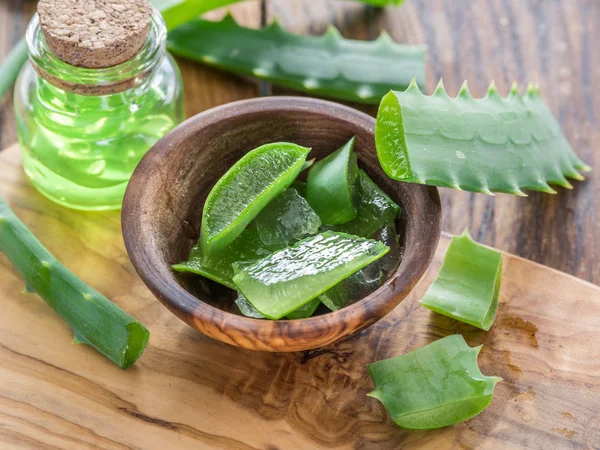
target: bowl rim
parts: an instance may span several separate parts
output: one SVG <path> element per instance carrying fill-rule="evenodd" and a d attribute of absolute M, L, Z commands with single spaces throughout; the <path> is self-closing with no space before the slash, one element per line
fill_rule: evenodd
<path fill-rule="evenodd" d="M 225 119 L 256 114 L 288 112 L 311 112 L 350 122 L 374 136 L 375 118 L 353 108 L 329 101 L 304 97 L 280 96 L 270 96 L 237 101 L 221 105 L 192 116 L 172 130 L 155 144 L 142 159 L 134 171 L 125 193 L 121 216 L 122 231 L 126 250 L 141 279 L 156 297 L 173 313 L 193 327 L 214 338 L 233 345 L 255 350 L 280 351 L 295 351 L 321 347 L 353 334 L 377 321 L 396 307 L 408 294 L 425 273 L 435 254 L 441 233 L 441 205 L 437 187 L 411 183 L 411 189 L 423 199 L 422 219 L 428 219 L 427 224 L 422 229 L 425 246 L 420 249 L 420 257 L 407 261 L 403 258 L 393 275 L 376 291 L 347 307 L 320 315 L 303 319 L 285 320 L 265 320 L 250 318 L 225 311 L 209 304 L 192 294 L 179 284 L 173 276 L 170 267 L 165 267 L 156 252 L 150 252 L 151 247 L 145 244 L 141 231 L 142 205 L 140 201 L 148 175 L 167 161 L 170 150 L 197 133 L 216 124 Z M 324 336 L 324 332 L 331 331 L 333 323 L 362 322 L 348 330 L 342 327 L 340 332 Z M 261 337 L 268 336 L 275 341 L 263 343 Z M 252 333 L 254 338 L 248 340 L 243 337 L 245 333 Z M 414 265 L 407 274 L 404 269 L 409 263 Z M 302 339 L 303 343 L 294 344 L 294 338 Z M 417 217 L 408 217 L 408 223 L 416 221 Z M 312 340 L 319 341 L 318 345 L 307 345 Z"/>

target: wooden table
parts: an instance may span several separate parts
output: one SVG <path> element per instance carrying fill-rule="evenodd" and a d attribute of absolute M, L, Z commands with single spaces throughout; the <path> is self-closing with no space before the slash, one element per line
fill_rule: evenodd
<path fill-rule="evenodd" d="M 468 2 L 450 2 L 446 0 L 408 0 L 404 6 L 377 12 L 359 3 L 329 0 L 267 0 L 263 2 L 250 1 L 234 6 L 234 15 L 244 25 L 257 27 L 277 16 L 287 29 L 300 33 L 321 34 L 329 23 L 335 24 L 347 38 L 372 39 L 384 28 L 399 42 L 429 45 L 427 91 L 431 92 L 441 76 L 450 94 L 455 94 L 465 78 L 475 96 L 483 95 L 490 81 L 494 79 L 501 94 L 506 94 L 511 83 L 515 79 L 523 88 L 529 80 L 540 81 L 544 98 L 558 118 L 567 137 L 579 155 L 590 165 L 600 168 L 600 89 L 594 87 L 595 80 L 600 76 L 600 52 L 597 47 L 600 37 L 600 2 L 592 0 L 479 0 Z M 533 192 L 528 198 L 499 195 L 492 197 L 442 189 L 444 229 L 455 234 L 468 227 L 475 238 L 482 242 L 574 275 L 600 285 L 600 169 L 590 174 L 585 182 L 574 182 L 575 190 L 560 189 L 556 196 Z M 279 94 L 284 91 L 264 84 L 260 85 L 189 62 L 181 60 L 180 65 L 184 76 L 188 116 L 227 102 L 259 95 Z M 32 0 L 2 0 L 0 4 L 0 59 L 6 54 L 22 34 L 36 4 Z M 11 99 L 7 97 L 0 105 L 0 149 L 16 141 Z M 376 107 L 361 107 L 374 115 Z"/>
<path fill-rule="evenodd" d="M 417 303 L 437 271 L 448 239 L 444 237 L 436 259 L 420 286 L 391 315 L 359 336 L 326 350 L 292 354 L 251 353 L 214 341 L 190 329 L 164 309 L 141 284 L 116 237 L 120 230 L 118 213 L 99 216 L 71 213 L 36 196 L 22 174 L 14 148 L 0 155 L 0 184 L 20 216 L 63 262 L 153 329 L 151 344 L 137 366 L 122 372 L 87 347 L 70 345 L 70 331 L 44 303 L 19 296 L 23 285 L 7 262 L 9 277 L 0 281 L 0 298 L 6 300 L 0 317 L 0 436 L 0 448 L 166 448 L 163 442 L 172 442 L 174 448 L 396 448 L 420 445 L 426 448 L 554 448 L 577 449 L 600 448 L 600 419 L 597 346 L 599 329 L 598 288 L 506 254 L 500 316 L 488 334 L 419 308 Z M 475 95 L 483 95 L 489 80 L 494 79 L 501 93 L 506 93 L 511 82 L 541 81 L 544 97 L 561 122 L 568 138 L 586 163 L 600 165 L 599 92 L 591 86 L 600 72 L 600 2 L 594 0 L 496 0 L 453 2 L 446 0 L 408 0 L 405 6 L 376 13 L 358 3 L 324 0 L 268 0 L 265 5 L 253 0 L 234 7 L 235 16 L 243 25 L 259 27 L 275 16 L 291 31 L 319 34 L 333 21 L 346 37 L 370 39 L 385 27 L 398 42 L 429 44 L 428 93 L 442 74 L 449 93 L 455 93 L 465 77 Z M 557 196 L 536 193 L 525 199 L 501 195 L 494 197 L 442 190 L 446 230 L 457 233 L 468 225 L 475 239 L 600 284 L 600 175 L 596 172 L 572 191 L 560 190 Z M 471 345 L 485 344 L 479 359 L 483 372 L 504 377 L 490 410 L 465 424 L 428 433 L 408 432 L 392 426 L 381 408 L 363 396 L 372 386 L 364 371 L 367 362 L 409 351 L 443 335 L 462 332 Z M 237 99 L 284 92 L 265 84 L 256 84 L 182 60 L 188 115 Z M 0 0 L 0 60 L 20 37 L 36 5 L 33 0 Z M 10 95 L 0 105 L 0 149 L 17 141 Z M 80 264 L 80 254 L 87 254 L 86 264 Z M 80 236 L 71 240 L 74 225 Z M 374 114 L 375 107 L 360 108 Z"/>

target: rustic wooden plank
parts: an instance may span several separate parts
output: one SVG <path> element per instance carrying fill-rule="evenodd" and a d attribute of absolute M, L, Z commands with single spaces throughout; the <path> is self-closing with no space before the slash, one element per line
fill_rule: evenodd
<path fill-rule="evenodd" d="M 600 336 L 600 288 L 520 258 L 505 254 L 499 313 L 493 328 L 486 333 L 420 307 L 418 301 L 438 271 L 449 238 L 443 238 L 434 263 L 414 292 L 383 320 L 354 337 L 329 348 L 299 353 L 276 354 L 248 351 L 223 344 L 199 334 L 166 310 L 147 290 L 130 264 L 121 239 L 119 212 L 85 213 L 60 208 L 37 193 L 23 176 L 16 148 L 0 153 L 4 179 L 0 192 L 30 228 L 66 266 L 144 323 L 152 331 L 148 348 L 136 365 L 124 372 L 85 345 L 72 346 L 72 332 L 39 297 L 23 293 L 23 282 L 5 257 L 0 254 L 0 296 L 3 300 L 0 318 L 0 448 L 121 449 L 129 448 L 162 449 L 168 448 L 279 449 L 355 448 L 364 449 L 431 448 L 586 449 L 600 447 L 600 363 L 595 352 Z M 483 373 L 502 376 L 491 406 L 478 417 L 453 427 L 427 432 L 410 432 L 394 426 L 377 400 L 364 396 L 373 388 L 365 364 L 408 351 L 452 333 L 463 333 L 470 345 L 484 344 L 479 360 Z"/>

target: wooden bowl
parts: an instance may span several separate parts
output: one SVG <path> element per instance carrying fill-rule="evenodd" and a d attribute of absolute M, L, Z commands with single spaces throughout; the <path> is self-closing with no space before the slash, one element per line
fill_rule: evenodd
<path fill-rule="evenodd" d="M 125 244 L 130 257 L 140 276 L 153 293 L 170 311 L 202 333 L 226 343 L 250 349 L 269 351 L 298 351 L 326 346 L 351 335 L 381 319 L 404 299 L 424 273 L 432 259 L 440 237 L 441 207 L 437 188 L 393 181 L 384 174 L 377 159 L 374 140 L 374 118 L 358 111 L 332 102 L 298 97 L 269 97 L 236 102 L 221 106 L 194 116 L 176 128 L 152 147 L 136 168 L 126 191 L 122 213 L 122 225 Z M 173 264 L 186 259 L 197 238 L 201 222 L 203 204 L 212 187 L 223 174 L 248 151 L 269 142 L 286 141 L 313 148 L 309 157 L 322 158 L 338 148 L 355 135 L 359 164 L 402 208 L 402 215 L 397 224 L 404 256 L 395 274 L 377 291 L 354 304 L 335 312 L 326 312 L 303 320 L 258 320 L 238 315 L 232 291 L 202 277 L 186 274 L 176 274 L 169 268 Z"/>

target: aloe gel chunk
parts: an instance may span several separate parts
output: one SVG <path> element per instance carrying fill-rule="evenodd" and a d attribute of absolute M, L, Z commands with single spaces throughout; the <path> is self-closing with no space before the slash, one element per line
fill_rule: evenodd
<path fill-rule="evenodd" d="M 474 242 L 466 229 L 462 236 L 453 237 L 438 275 L 422 299 L 421 304 L 425 307 L 439 313 L 487 331 L 493 324 L 497 310 L 502 271 L 502 257 L 501 253 Z"/>
<path fill-rule="evenodd" d="M 376 233 L 372 237 L 372 239 L 378 240 L 391 249 L 384 256 L 351 275 L 319 296 L 318 299 L 331 310 L 335 311 L 347 306 L 371 294 L 384 284 L 384 283 L 396 270 L 401 260 L 401 249 L 399 243 L 399 239 L 394 224 L 386 224 Z"/>
<path fill-rule="evenodd" d="M 255 220 L 256 227 L 260 238 L 266 245 L 288 244 L 292 242 L 317 233 L 321 225 L 321 221 L 319 217 L 310 206 L 306 200 L 298 194 L 297 190 L 293 188 L 289 188 L 277 197 L 262 210 Z"/>
<path fill-rule="evenodd" d="M 251 305 L 241 292 L 238 292 L 238 296 L 235 302 L 239 309 L 242 314 L 247 317 L 261 319 L 266 319 L 252 304 Z"/>
<path fill-rule="evenodd" d="M 309 170 L 306 185 L 306 199 L 310 205 L 319 216 L 324 224 L 331 225 L 342 224 L 356 218 L 357 212 L 353 200 L 354 186 L 358 173 L 357 157 L 353 150 L 355 139 L 354 137 L 339 149 L 313 165 Z"/>
<path fill-rule="evenodd" d="M 359 236 L 369 237 L 378 231 L 384 224 L 395 221 L 400 212 L 400 206 L 395 203 L 383 190 L 378 187 L 364 171 L 359 169 L 358 177 L 356 181 L 355 194 L 355 204 L 357 212 L 357 217 L 343 224 L 335 226 L 335 230 Z"/>
<path fill-rule="evenodd" d="M 266 205 L 287 188 L 301 171 L 310 149 L 289 143 L 279 142 L 262 146 L 246 154 L 221 177 L 209 194 L 203 209 L 200 245 L 203 254 L 207 255 L 223 249 L 233 242 Z"/>
<path fill-rule="evenodd" d="M 188 260 L 172 266 L 172 269 L 178 272 L 185 272 L 194 273 L 208 278 L 232 289 L 236 289 L 232 279 L 234 275 L 232 264 L 236 262 L 247 262 L 260 259 L 283 247 L 279 245 L 266 245 L 260 240 L 257 229 L 248 226 L 237 239 L 224 249 L 208 256 L 204 256 L 199 244 L 193 247 Z"/>
<path fill-rule="evenodd" d="M 491 402 L 495 386 L 502 378 L 482 374 L 477 363 L 477 356 L 482 346 L 475 348 L 469 347 L 461 335 L 451 335 L 433 342 L 409 353 L 367 365 L 368 369 L 376 388 L 368 395 L 377 399 L 382 403 L 394 422 L 401 427 L 409 429 L 431 429 L 452 425 L 466 420 L 482 412 Z"/>
<path fill-rule="evenodd" d="M 305 304 L 353 273 L 381 257 L 389 251 L 389 247 L 380 242 L 336 232 L 328 231 L 305 239 L 292 246 L 276 252 L 250 265 L 234 264 L 234 282 L 251 304 L 267 318 L 278 319 L 285 316 Z"/>

